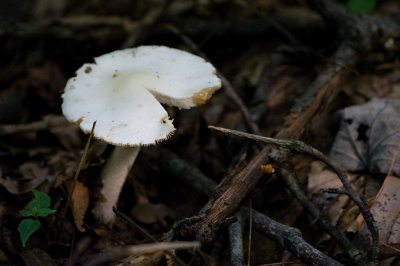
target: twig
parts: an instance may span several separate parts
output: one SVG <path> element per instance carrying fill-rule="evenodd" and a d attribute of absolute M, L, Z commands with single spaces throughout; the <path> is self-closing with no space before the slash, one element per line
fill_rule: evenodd
<path fill-rule="evenodd" d="M 148 244 L 129 246 L 114 248 L 100 254 L 94 258 L 87 262 L 82 265 L 89 266 L 104 265 L 111 262 L 122 259 L 129 256 L 148 253 L 152 253 L 157 251 L 161 251 L 181 249 L 186 249 L 199 248 L 201 243 L 195 241 L 191 242 L 163 242 Z"/>
<path fill-rule="evenodd" d="M 187 162 L 175 155 L 173 158 L 175 164 L 163 163 L 164 160 L 170 160 L 170 157 L 163 157 L 162 160 L 163 169 L 173 176 L 173 177 L 183 181 L 190 185 L 193 184 L 192 179 L 195 178 L 202 180 L 199 184 L 210 184 L 215 183 L 203 174 L 196 168 L 192 166 L 189 166 Z M 264 221 L 268 221 L 268 227 L 264 227 L 262 230 L 257 229 L 257 225 L 254 221 L 254 227 L 258 230 L 277 241 L 275 233 L 268 231 L 277 228 L 283 228 L 282 225 L 260 213 L 257 213 L 258 218 Z M 312 257 L 307 258 L 307 256 L 311 256 L 314 254 L 326 256 L 326 261 L 335 261 L 320 252 L 301 239 L 297 229 L 286 226 L 285 228 L 291 232 L 295 230 L 297 235 L 296 241 L 300 241 L 296 244 L 304 244 L 310 252 L 304 255 L 303 259 L 307 261 L 312 261 Z M 207 185 L 200 190 L 198 184 L 192 186 L 201 193 L 208 195 L 215 190 L 216 182 L 214 187 Z M 350 253 L 357 251 L 343 233 L 332 226 L 330 226 L 341 233 L 348 244 L 347 248 L 350 250 Z M 284 248 L 289 249 L 292 244 L 290 237 L 285 240 L 287 241 L 279 242 Z M 248 208 L 242 207 L 235 215 L 241 214 L 242 215 L 250 213 Z M 187 172 L 176 171 L 175 168 L 190 170 L 189 173 L 195 173 L 196 177 L 190 174 L 184 174 Z M 359 251 L 355 256 L 361 261 L 367 261 Z M 171 234 L 178 233 L 179 228 L 173 228 Z M 252 209 L 252 219 L 254 220 L 255 211 Z M 296 256 L 303 252 L 301 249 L 296 253 Z M 366 263 L 357 265 L 368 265 Z M 313 206 L 318 213 L 320 212 Z M 258 226 L 262 226 L 261 222 Z M 332 264 L 324 264 L 328 266 Z"/>
<path fill-rule="evenodd" d="M 189 165 L 187 163 L 174 153 L 168 150 L 164 149 L 161 153 L 161 157 L 160 161 L 161 163 L 161 167 L 166 170 L 169 174 L 178 178 L 195 189 L 200 193 L 210 196 L 214 198 L 219 197 L 215 190 L 217 183 L 214 181 L 206 177 L 199 169 Z"/>
<path fill-rule="evenodd" d="M 132 226 L 136 228 L 146 237 L 150 240 L 155 243 L 160 243 L 157 239 L 147 232 L 147 230 L 142 227 L 135 222 L 130 218 L 120 211 L 119 211 L 117 207 L 114 206 L 113 209 L 113 213 L 114 211 L 115 215 L 121 218 L 125 221 Z M 174 254 L 168 250 L 164 251 L 170 256 L 171 256 L 176 263 L 183 266 L 186 265 L 181 259 Z"/>
<path fill-rule="evenodd" d="M 89 246 L 91 244 L 92 240 L 89 236 L 85 236 L 79 240 L 75 248 L 71 253 L 66 263 L 65 262 L 65 266 L 75 266 L 78 259 Z"/>
<path fill-rule="evenodd" d="M 252 201 L 250 197 L 249 204 L 249 216 L 248 214 L 249 220 L 249 225 L 248 244 L 248 256 L 247 265 L 250 266 L 251 258 L 251 252 L 252 234 L 253 221 L 252 212 Z"/>
<path fill-rule="evenodd" d="M 243 224 L 242 220 L 242 216 L 241 212 L 237 212 L 235 215 L 237 221 L 233 223 L 229 226 L 229 238 L 230 242 L 231 260 L 231 265 L 234 266 L 243 266 L 244 259 L 243 252 L 243 241 L 242 228 Z"/>
<path fill-rule="evenodd" d="M 319 251 L 314 248 L 302 238 L 299 230 L 279 223 L 258 212 L 254 210 L 252 212 L 252 217 L 255 229 L 265 234 L 270 238 L 276 241 L 286 248 L 304 263 L 308 265 L 343 265 Z"/>
<path fill-rule="evenodd" d="M 323 191 L 328 193 L 337 194 L 342 194 L 349 195 L 348 191 L 345 190 L 341 188 L 326 188 L 328 189 L 324 189 Z"/>
<path fill-rule="evenodd" d="M 117 217 L 119 217 L 132 226 L 139 230 L 142 234 L 142 235 L 146 237 L 153 242 L 158 243 L 156 242 L 160 242 L 157 239 L 147 232 L 147 230 L 142 227 L 130 218 L 120 211 L 119 211 L 117 207 L 113 206 L 113 211 Z"/>
<path fill-rule="evenodd" d="M 305 194 L 303 193 L 296 180 L 289 172 L 281 168 L 277 173 L 282 179 L 286 185 L 295 197 L 301 204 L 314 218 L 318 219 L 317 221 L 321 228 L 329 234 L 340 246 L 349 256 L 353 260 L 356 265 L 362 266 L 371 264 L 360 250 L 356 249 L 349 240 L 343 232 L 335 227 L 323 216 L 321 214 L 317 207 L 310 202 Z"/>
<path fill-rule="evenodd" d="M 77 169 L 74 176 L 73 183 L 68 196 L 66 205 L 63 212 L 61 221 L 64 220 L 68 206 L 72 208 L 72 206 L 70 206 L 73 193 L 74 190 L 81 170 L 85 161 L 90 145 L 92 139 L 94 134 L 94 130 L 96 125 L 96 121 L 94 121 L 92 127 L 91 131 L 86 144 Z"/>
<path fill-rule="evenodd" d="M 359 208 L 368 228 L 371 233 L 372 241 L 371 256 L 375 263 L 377 263 L 379 252 L 379 232 L 374 222 L 374 219 L 370 211 L 368 206 L 359 196 L 354 190 L 351 186 L 345 173 L 331 161 L 328 157 L 321 153 L 319 159 L 325 163 L 337 175 L 341 181 L 345 190 L 347 191 L 347 195 L 352 199 Z"/>
<path fill-rule="evenodd" d="M 297 153 L 309 155 L 325 163 L 332 171 L 336 173 L 342 183 L 347 195 L 354 201 L 359 208 L 364 218 L 368 228 L 371 233 L 372 237 L 372 246 L 371 250 L 374 257 L 379 251 L 379 235 L 377 227 L 375 226 L 373 217 L 367 205 L 354 190 L 351 186 L 345 173 L 338 167 L 326 156 L 323 153 L 299 140 L 288 140 L 276 139 L 267 137 L 259 136 L 247 133 L 223 128 L 217 127 L 209 126 L 210 128 L 226 133 L 254 140 L 263 142 L 269 144 L 276 145 L 282 148 L 285 148 Z"/>
<path fill-rule="evenodd" d="M 16 134 L 19 134 L 31 132 L 35 132 L 43 130 L 48 130 L 57 127 L 65 125 L 66 121 L 64 117 L 60 115 L 46 115 L 42 120 L 24 124 L 6 125 L 0 125 L 0 136 Z"/>

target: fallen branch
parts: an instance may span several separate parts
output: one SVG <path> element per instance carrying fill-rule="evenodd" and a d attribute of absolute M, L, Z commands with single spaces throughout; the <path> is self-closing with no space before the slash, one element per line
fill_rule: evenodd
<path fill-rule="evenodd" d="M 252 218 L 254 225 L 255 229 L 263 233 L 272 239 L 276 241 L 286 248 L 294 255 L 307 265 L 344 265 L 327 256 L 314 248 L 302 238 L 299 230 L 279 223 L 258 212 L 253 210 Z"/>
<path fill-rule="evenodd" d="M 242 216 L 240 211 L 235 214 L 237 221 L 233 223 L 229 226 L 229 239 L 230 243 L 231 259 L 231 265 L 234 266 L 240 266 L 244 265 L 243 244 L 243 232 L 242 234 L 243 221 Z"/>
<path fill-rule="evenodd" d="M 309 155 L 317 159 L 322 161 L 336 173 L 343 185 L 345 193 L 356 203 L 360 210 L 372 235 L 373 243 L 372 248 L 378 247 L 378 231 L 374 223 L 374 220 L 368 206 L 352 188 L 345 173 L 342 171 L 327 157 L 323 153 L 299 140 L 286 140 L 270 138 L 233 130 L 213 126 L 209 126 L 209 128 L 229 134 L 274 145 L 284 148 L 296 153 Z M 284 170 L 280 170 L 281 174 L 289 188 L 296 193 L 296 197 L 301 201 L 303 206 L 306 199 L 305 195 L 299 195 L 301 189 L 293 187 L 297 185 L 294 178 L 289 178 L 288 172 Z M 343 248 L 350 256 L 351 258 L 356 260 L 360 256 L 359 251 L 351 249 L 348 242 L 344 241 L 345 246 Z M 319 217 L 319 211 L 313 206 L 307 206 L 307 208 L 314 217 L 314 218 Z M 323 226 L 329 232 L 335 235 L 339 234 L 337 230 Z M 343 235 L 340 236 L 343 242 Z M 366 265 L 364 261 L 363 264 L 358 265 Z M 337 189 L 336 192 L 340 192 Z"/>
<path fill-rule="evenodd" d="M 350 241 L 343 232 L 334 226 L 324 217 L 316 206 L 310 202 L 299 186 L 297 181 L 287 170 L 281 169 L 276 172 L 282 179 L 286 185 L 295 197 L 307 211 L 311 216 L 315 218 L 318 225 L 332 237 L 340 246 L 343 250 L 352 260 L 355 264 L 360 266 L 369 265 L 374 265 L 374 263 L 369 262 L 366 256 L 359 250 L 354 247 Z"/>
<path fill-rule="evenodd" d="M 301 236 L 297 229 L 281 224 L 252 209 L 252 218 L 256 229 L 281 244 L 285 249 L 289 250 L 305 263 L 311 262 L 314 258 L 315 255 L 319 262 L 331 262 L 334 264 L 318 264 L 321 265 L 340 265 L 340 264 L 314 248 L 300 237 Z M 163 168 L 166 172 L 175 178 L 193 187 L 200 193 L 207 195 L 214 193 L 217 184 L 202 173 L 196 168 L 190 165 L 178 156 L 171 152 L 163 152 L 162 154 L 161 161 Z M 201 217 L 195 216 L 177 222 L 173 227 L 166 235 L 166 240 L 171 240 L 181 235 L 183 230 L 190 228 L 190 221 L 201 219 Z M 277 229 L 281 232 L 290 232 L 296 236 L 296 243 L 291 243 L 291 239 L 286 235 L 279 235 Z M 242 207 L 237 213 L 236 215 L 244 216 L 250 212 L 248 208 Z M 360 251 L 358 251 L 360 261 L 367 261 Z M 344 237 L 349 244 L 349 250 L 356 250 L 345 236 Z M 193 179 L 201 180 L 197 184 L 193 186 Z M 306 247 L 306 252 L 302 254 L 302 247 Z M 198 184 L 207 184 L 202 187 Z M 292 251 L 297 248 L 300 249 L 297 251 Z M 241 259 L 239 255 L 236 261 Z M 174 163 L 167 163 L 172 160 Z M 245 222 L 245 218 L 242 219 L 243 223 Z M 367 265 L 366 263 L 364 264 L 357 264 L 360 265 Z M 214 183 L 214 187 L 210 185 Z M 189 222 L 188 226 L 185 225 Z"/>

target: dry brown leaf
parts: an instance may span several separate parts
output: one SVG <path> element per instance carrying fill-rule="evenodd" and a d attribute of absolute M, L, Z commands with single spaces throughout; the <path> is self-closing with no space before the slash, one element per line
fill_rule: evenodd
<path fill-rule="evenodd" d="M 311 168 L 308 179 L 308 183 L 307 190 L 309 194 L 317 194 L 323 189 L 338 187 L 341 187 L 342 185 L 336 174 L 329 170 L 325 169 L 325 168 L 324 164 L 318 161 L 315 161 L 311 163 Z"/>
<path fill-rule="evenodd" d="M 74 190 L 72 194 L 72 212 L 74 219 L 75 224 L 77 228 L 80 232 L 84 232 L 86 230 L 83 226 L 84 220 L 83 222 L 84 217 L 89 205 L 89 192 L 87 187 L 82 183 L 78 181 L 77 180 Z"/>
<path fill-rule="evenodd" d="M 311 162 L 311 170 L 308 177 L 308 184 L 307 188 L 308 194 L 312 197 L 314 202 L 318 205 L 323 207 L 329 205 L 329 202 L 338 196 L 334 194 L 324 193 L 322 190 L 330 188 L 335 188 L 342 187 L 342 184 L 336 174 L 329 170 L 325 169 L 325 165 L 318 161 Z M 343 195 L 338 197 L 335 203 L 328 209 L 327 215 L 332 223 L 336 224 L 340 217 L 343 211 L 344 206 L 348 203 L 348 197 Z"/>
<path fill-rule="evenodd" d="M 399 218 L 400 212 L 400 179 L 393 176 L 387 176 L 384 181 L 370 209 L 378 228 L 380 237 L 379 240 L 380 245 L 387 244 L 399 244 L 400 242 Z M 368 247 L 370 243 L 370 234 L 363 221 L 362 215 L 357 218 L 357 220 L 362 226 L 355 240 L 355 243 L 362 247 Z"/>

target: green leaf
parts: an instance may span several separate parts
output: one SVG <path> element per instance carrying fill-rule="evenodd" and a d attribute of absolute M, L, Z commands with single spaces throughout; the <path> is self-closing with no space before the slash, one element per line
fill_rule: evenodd
<path fill-rule="evenodd" d="M 347 3 L 347 7 L 352 11 L 357 13 L 362 12 L 371 13 L 374 9 L 376 4 L 376 0 L 348 0 Z"/>
<path fill-rule="evenodd" d="M 55 210 L 53 210 L 49 208 L 39 208 L 41 209 L 37 209 L 37 216 L 45 217 L 57 211 Z"/>
<path fill-rule="evenodd" d="M 25 219 L 21 221 L 18 227 L 18 232 L 19 230 L 21 240 L 24 247 L 25 247 L 26 243 L 29 238 L 35 231 L 39 229 L 40 225 L 40 221 L 36 219 Z"/>
<path fill-rule="evenodd" d="M 44 208 L 48 208 L 50 205 L 50 197 L 45 193 L 40 191 L 34 190 L 32 190 L 33 194 L 35 195 L 35 199 L 30 202 L 28 206 L 32 210 L 36 207 L 37 209 Z"/>
<path fill-rule="evenodd" d="M 30 210 L 20 210 L 19 212 L 22 216 L 26 217 L 29 216 L 33 216 L 32 211 Z"/>

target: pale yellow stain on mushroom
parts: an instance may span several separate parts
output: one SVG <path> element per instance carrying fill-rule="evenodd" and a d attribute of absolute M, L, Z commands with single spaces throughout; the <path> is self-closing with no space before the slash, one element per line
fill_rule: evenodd
<path fill-rule="evenodd" d="M 205 104 L 207 100 L 211 97 L 214 91 L 214 90 L 210 88 L 206 88 L 194 94 L 193 101 L 196 105 L 200 105 Z"/>

